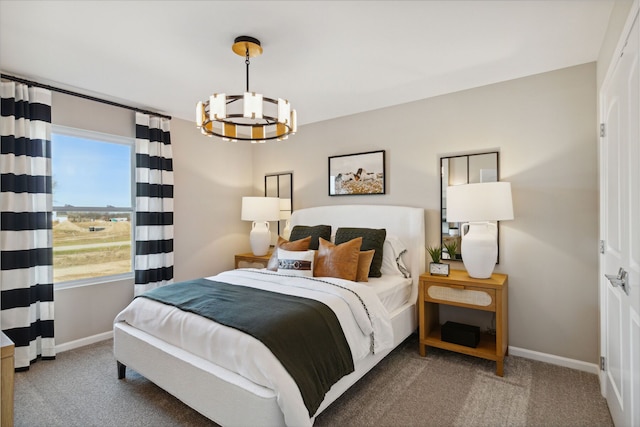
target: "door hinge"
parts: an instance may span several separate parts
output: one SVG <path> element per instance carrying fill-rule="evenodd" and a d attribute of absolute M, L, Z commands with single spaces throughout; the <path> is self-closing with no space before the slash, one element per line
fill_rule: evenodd
<path fill-rule="evenodd" d="M 600 240 L 599 243 L 599 252 L 600 254 L 604 254 L 605 252 L 605 242 L 604 240 Z"/>
<path fill-rule="evenodd" d="M 603 372 L 604 371 L 606 370 L 605 366 L 605 358 L 606 357 L 602 356 L 600 358 L 600 368 Z"/>
<path fill-rule="evenodd" d="M 600 137 L 605 137 L 606 133 L 606 127 L 604 123 L 601 123 L 600 126 Z"/>

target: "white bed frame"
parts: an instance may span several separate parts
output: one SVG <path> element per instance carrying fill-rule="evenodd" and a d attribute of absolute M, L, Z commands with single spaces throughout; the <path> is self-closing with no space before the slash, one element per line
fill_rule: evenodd
<path fill-rule="evenodd" d="M 123 322 L 114 324 L 114 355 L 119 364 L 119 376 L 124 376 L 124 369 L 120 369 L 120 364 L 130 367 L 192 408 L 219 424 L 226 426 L 268 426 L 285 425 L 283 415 L 278 405 L 274 391 L 258 385 L 228 370 L 134 328 Z M 340 227 L 386 228 L 388 235 L 396 236 L 410 249 L 404 259 L 411 273 L 413 284 L 410 302 L 391 313 L 394 333 L 394 348 L 417 329 L 416 305 L 419 275 L 425 271 L 425 241 L 424 210 L 420 208 L 374 205 L 341 205 L 309 208 L 294 211 L 290 220 L 291 226 L 329 224 L 334 232 Z M 372 355 L 357 363 L 354 371 L 336 383 L 327 394 L 316 415 L 325 409 L 388 354 L 392 348 L 382 353 Z"/>

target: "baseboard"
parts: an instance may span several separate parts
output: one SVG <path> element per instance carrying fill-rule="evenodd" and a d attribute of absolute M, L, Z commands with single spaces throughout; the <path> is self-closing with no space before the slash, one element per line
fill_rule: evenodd
<path fill-rule="evenodd" d="M 600 372 L 599 366 L 596 364 L 586 362 L 554 355 L 516 347 L 509 346 L 509 355 L 521 357 L 534 360 L 578 370 L 590 373 L 598 376 Z"/>
<path fill-rule="evenodd" d="M 599 366 L 595 364 L 545 353 L 535 351 L 512 346 L 509 346 L 509 355 L 516 356 L 570 368 L 590 373 L 596 375 L 600 374 Z M 108 331 L 103 333 L 57 345 L 56 346 L 56 353 L 67 351 L 113 338 L 113 331 Z"/>
<path fill-rule="evenodd" d="M 71 350 L 88 345 L 98 342 L 110 339 L 113 337 L 113 331 L 108 331 L 103 333 L 64 343 L 56 345 L 56 353 L 60 353 L 62 352 Z"/>

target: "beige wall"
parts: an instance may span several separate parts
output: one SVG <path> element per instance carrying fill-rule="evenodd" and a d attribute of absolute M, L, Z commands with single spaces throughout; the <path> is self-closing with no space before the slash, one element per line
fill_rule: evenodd
<path fill-rule="evenodd" d="M 250 223 L 240 221 L 241 200 L 242 196 L 258 194 L 251 187 L 253 181 L 251 145 L 246 143 L 229 143 L 203 136 L 193 123 L 174 118 L 171 123 L 172 144 L 174 159 L 174 225 L 174 272 L 176 281 L 208 276 L 233 268 L 234 264 L 233 254 L 250 251 L 249 239 Z"/>
<path fill-rule="evenodd" d="M 439 240 L 439 156 L 499 149 L 501 179 L 512 182 L 515 220 L 501 223 L 500 264 L 496 270 L 510 275 L 510 345 L 593 363 L 598 359 L 597 337 L 598 323 L 597 296 L 597 202 L 596 64 L 592 63 L 579 66 L 314 124 L 303 126 L 295 137 L 285 142 L 256 147 L 254 153 L 254 186 L 259 187 L 264 173 L 294 170 L 294 209 L 325 204 L 399 204 L 425 208 L 427 216 L 427 243 L 437 244 Z M 388 178 L 386 195 L 331 197 L 327 195 L 327 156 L 386 149 Z"/>

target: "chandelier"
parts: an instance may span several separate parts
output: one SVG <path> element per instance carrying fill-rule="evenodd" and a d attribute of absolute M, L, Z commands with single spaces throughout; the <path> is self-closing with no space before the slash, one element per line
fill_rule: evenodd
<path fill-rule="evenodd" d="M 248 36 L 239 36 L 234 41 L 232 49 L 237 55 L 245 57 L 246 71 L 246 90 L 243 95 L 228 95 L 224 93 L 215 93 L 209 97 L 208 101 L 198 102 L 196 109 L 196 124 L 203 134 L 211 137 L 215 136 L 227 141 L 247 141 L 263 143 L 269 140 L 283 140 L 297 132 L 296 111 L 291 106 L 288 100 L 269 98 L 249 90 L 249 74 L 250 58 L 261 55 L 263 51 L 259 40 Z"/>

